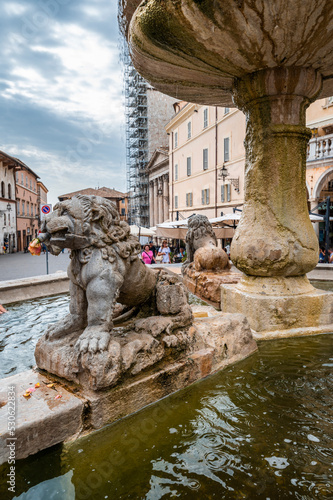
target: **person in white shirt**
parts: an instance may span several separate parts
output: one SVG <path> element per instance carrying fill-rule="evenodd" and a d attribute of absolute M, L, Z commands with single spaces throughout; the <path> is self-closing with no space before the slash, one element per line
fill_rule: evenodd
<path fill-rule="evenodd" d="M 170 258 L 170 248 L 169 248 L 166 240 L 165 239 L 162 243 L 162 245 L 159 249 L 158 254 L 159 256 L 163 256 L 162 260 L 162 264 L 169 264 L 171 263 Z"/>

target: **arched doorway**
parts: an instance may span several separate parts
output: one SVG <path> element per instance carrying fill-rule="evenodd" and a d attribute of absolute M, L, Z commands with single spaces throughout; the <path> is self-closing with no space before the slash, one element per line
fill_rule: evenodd
<path fill-rule="evenodd" d="M 325 171 L 318 180 L 315 187 L 314 191 L 314 195 L 317 201 L 317 204 L 323 203 L 323 205 L 318 208 L 318 214 L 325 215 L 327 207 L 326 203 L 326 199 L 330 196 L 330 217 L 333 217 L 333 167 L 331 167 Z M 325 221 L 319 223 L 319 242 L 320 246 L 324 246 L 325 242 Z M 329 226 L 329 243 L 330 247 L 333 247 L 333 221 L 330 221 Z"/>

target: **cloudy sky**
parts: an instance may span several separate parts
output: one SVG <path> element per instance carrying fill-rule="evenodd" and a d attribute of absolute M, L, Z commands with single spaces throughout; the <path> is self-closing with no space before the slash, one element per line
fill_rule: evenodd
<path fill-rule="evenodd" d="M 122 71 L 119 61 L 120 38 L 117 22 L 117 0 L 8 0 L 1 0 L 0 41 L 2 58 L 0 69 L 0 149 L 21 159 L 38 175 L 49 190 L 49 202 L 56 203 L 58 195 L 83 188 L 100 186 L 114 187 L 121 191 L 126 191 L 125 154 L 125 140 Z"/>

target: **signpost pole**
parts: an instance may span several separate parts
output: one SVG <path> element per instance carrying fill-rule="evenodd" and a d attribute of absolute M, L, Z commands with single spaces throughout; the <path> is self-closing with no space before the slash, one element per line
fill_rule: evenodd
<path fill-rule="evenodd" d="M 46 249 L 46 273 L 48 276 L 49 272 L 49 268 L 48 253 L 48 249 Z"/>

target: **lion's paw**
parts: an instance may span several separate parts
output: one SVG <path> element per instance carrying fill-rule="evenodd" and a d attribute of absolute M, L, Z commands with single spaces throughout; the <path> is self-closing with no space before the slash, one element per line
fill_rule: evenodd
<path fill-rule="evenodd" d="M 90 328 L 88 327 L 80 336 L 76 343 L 75 348 L 79 353 L 83 354 L 87 352 L 94 354 L 99 351 L 103 351 L 107 350 L 109 343 L 111 337 L 109 331 L 100 330 L 96 328 Z"/>

